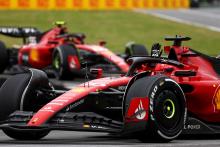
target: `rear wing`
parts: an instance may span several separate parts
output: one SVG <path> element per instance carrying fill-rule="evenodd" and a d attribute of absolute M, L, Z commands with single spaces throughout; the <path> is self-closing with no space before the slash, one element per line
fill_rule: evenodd
<path fill-rule="evenodd" d="M 22 38 L 26 38 L 27 37 L 40 35 L 41 33 L 37 28 L 31 27 L 0 27 L 0 34 L 12 37 Z"/>

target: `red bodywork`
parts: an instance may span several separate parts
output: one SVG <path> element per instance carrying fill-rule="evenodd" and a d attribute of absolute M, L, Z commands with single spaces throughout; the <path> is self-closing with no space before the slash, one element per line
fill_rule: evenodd
<path fill-rule="evenodd" d="M 57 37 L 62 34 L 64 28 L 60 27 L 56 27 L 44 33 L 40 39 L 41 40 L 37 43 L 30 43 L 26 45 L 24 45 L 19 49 L 18 58 L 18 63 L 22 65 L 27 65 L 34 68 L 41 69 L 45 68 L 51 65 L 52 63 L 52 55 L 54 48 L 61 45 L 66 43 L 67 41 L 64 37 Z M 128 64 L 121 58 L 106 48 L 100 45 L 90 45 L 82 44 L 76 39 L 75 39 L 70 42 L 69 40 L 68 43 L 72 43 L 80 50 L 83 50 L 100 55 L 104 58 L 111 62 L 115 65 L 123 72 L 127 72 L 129 68 Z"/>
<path fill-rule="evenodd" d="M 127 85 L 127 84 L 131 78 L 129 77 L 123 77 L 119 78 L 105 78 L 94 80 L 91 81 L 83 84 L 81 84 L 69 91 L 53 100 L 47 104 L 36 113 L 29 122 L 28 125 L 31 126 L 39 126 L 43 124 L 52 117 L 58 112 L 67 106 L 79 100 L 84 98 L 87 95 L 92 92 L 97 92 L 95 91 L 104 90 L 113 87 L 115 87 L 123 85 Z"/>
<path fill-rule="evenodd" d="M 179 84 L 189 86 L 191 89 L 185 92 L 186 99 L 188 112 L 192 113 L 195 116 L 207 122 L 220 122 L 220 83 L 219 76 L 216 72 L 211 62 L 205 58 L 199 55 L 197 56 L 181 56 L 184 54 L 194 54 L 188 47 L 182 47 L 172 46 L 172 47 L 166 46 L 165 50 L 168 54 L 172 48 L 176 53 L 178 61 L 184 64 L 183 68 L 171 65 L 163 64 L 158 64 L 154 67 L 150 67 L 144 64 L 143 63 L 142 67 L 137 69 L 139 72 L 146 71 L 151 71 L 151 75 L 164 74 L 173 79 Z M 50 102 L 38 111 L 28 123 L 29 126 L 40 126 L 57 113 L 68 105 L 80 99 L 87 95 L 91 92 L 93 92 L 123 85 L 127 85 L 132 78 L 133 77 L 120 77 L 118 78 L 109 78 L 99 79 L 88 82 L 84 84 L 81 84 Z M 185 70 L 197 72 L 195 76 L 187 76 L 183 77 L 175 76 L 175 71 L 187 71 Z M 130 105 L 131 106 L 133 105 L 135 108 L 129 108 L 129 113 L 125 115 L 128 116 L 132 115 L 130 111 L 133 113 L 138 104 L 140 98 L 134 99 L 135 102 Z M 143 107 L 147 110 L 146 105 L 148 105 L 150 101 L 145 101 Z M 81 47 L 89 48 L 89 46 L 78 45 Z M 143 118 L 146 120 L 149 118 Z M 166 70 L 171 69 L 173 70 Z"/>

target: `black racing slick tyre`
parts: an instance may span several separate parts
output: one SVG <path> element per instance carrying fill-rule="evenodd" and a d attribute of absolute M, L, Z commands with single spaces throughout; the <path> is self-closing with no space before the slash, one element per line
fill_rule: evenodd
<path fill-rule="evenodd" d="M 80 70 L 80 63 L 78 54 L 77 50 L 74 45 L 69 44 L 65 44 L 60 46 L 59 46 L 54 49 L 53 53 L 52 62 L 52 66 L 55 71 L 56 71 L 57 75 L 56 77 L 59 79 L 66 80 L 74 79 L 73 78 L 74 72 L 77 72 L 75 71 Z M 70 63 L 69 57 L 73 57 L 72 63 Z"/>
<path fill-rule="evenodd" d="M 4 71 L 8 65 L 8 56 L 7 49 L 5 45 L 1 40 L 0 43 L 0 73 L 4 72 Z"/>
<path fill-rule="evenodd" d="M 45 73 L 39 70 L 34 69 L 30 69 L 24 73 L 18 74 L 14 76 L 11 77 L 5 81 L 0 90 L 0 120 L 2 121 L 7 119 L 10 114 L 17 110 L 24 111 L 31 111 L 36 112 L 42 105 L 45 99 L 39 97 L 37 93 L 37 89 L 41 88 L 46 89 L 51 89 L 53 88 L 49 83 L 48 79 Z M 47 135 L 49 132 L 48 130 L 40 131 L 26 131 L 24 132 L 21 130 L 6 128 L 2 130 L 5 134 L 12 138 L 20 140 L 34 140 L 39 139 Z M 42 99 L 42 101 L 39 100 Z"/>
<path fill-rule="evenodd" d="M 134 56 L 145 56 L 149 55 L 149 54 L 145 46 L 140 44 L 130 43 L 129 42 L 126 46 L 125 53 L 127 57 L 128 58 Z"/>
<path fill-rule="evenodd" d="M 168 142 L 178 137 L 181 133 L 185 123 L 186 117 L 186 102 L 184 94 L 180 86 L 173 80 L 168 77 L 161 75 L 154 76 L 150 76 L 142 77 L 138 79 L 132 84 L 128 90 L 125 98 L 125 102 L 126 106 L 130 103 L 131 99 L 139 97 L 144 97 L 149 98 L 149 110 L 148 114 L 149 117 L 144 130 L 140 132 L 138 132 L 136 136 L 140 141 L 145 142 Z M 125 107 L 125 113 L 129 109 Z"/>
<path fill-rule="evenodd" d="M 14 139 L 19 140 L 38 140 L 48 135 L 49 133 L 49 132 L 47 129 L 46 131 L 44 130 L 31 131 L 15 130 L 9 128 L 7 129 L 3 129 L 3 132 L 8 136 Z"/>

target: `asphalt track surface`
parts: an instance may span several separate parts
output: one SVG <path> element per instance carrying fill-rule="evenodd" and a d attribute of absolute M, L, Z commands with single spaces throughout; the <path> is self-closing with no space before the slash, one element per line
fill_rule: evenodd
<path fill-rule="evenodd" d="M 188 9 L 170 10 L 146 10 L 140 9 L 134 11 L 141 13 L 148 14 L 165 19 L 186 24 L 202 27 L 215 31 L 220 32 L 220 7 L 216 7 L 218 8 L 208 8 L 192 9 Z"/>
<path fill-rule="evenodd" d="M 142 143 L 139 141 L 135 139 L 119 138 L 120 137 L 110 136 L 105 133 L 80 132 L 68 131 L 54 131 L 44 138 L 38 141 L 20 141 L 14 140 L 6 136 L 0 130 L 0 146 L 26 146 L 30 147 L 53 146 L 80 146 L 82 147 L 87 146 L 91 147 L 100 146 L 109 146 L 120 147 L 124 146 L 141 147 L 145 147 L 149 146 L 154 147 L 196 147 L 219 147 L 220 145 L 220 140 L 218 138 L 212 139 L 206 140 L 208 139 L 195 139 L 197 140 L 191 139 L 181 139 L 175 140 L 169 143 Z"/>
<path fill-rule="evenodd" d="M 120 137 L 111 136 L 105 133 L 80 132 L 68 131 L 54 131 L 44 138 L 38 141 L 20 141 L 14 140 L 4 135 L 2 131 L 0 131 L 0 146 L 27 146 L 31 147 L 52 146 L 87 146 L 91 147 L 100 146 L 113 146 L 120 147 L 124 146 L 141 147 L 151 146 L 154 147 L 191 147 L 191 146 L 216 147 L 220 146 L 220 141 L 218 138 L 212 139 L 206 140 L 208 139 L 181 139 L 175 140 L 169 143 L 142 143 L 139 141 L 135 139 L 119 138 Z"/>
<path fill-rule="evenodd" d="M 144 147 L 148 146 L 157 147 L 187 147 L 196 146 L 194 147 L 202 146 L 207 147 L 216 146 L 216 147 L 220 146 L 220 136 L 217 137 L 213 136 L 192 137 L 183 138 L 175 140 L 169 143 L 142 143 L 138 140 L 136 139 L 126 138 L 122 138 L 118 136 L 113 136 L 106 133 L 81 132 L 69 131 L 54 131 L 50 132 L 50 134 L 41 140 L 37 141 L 22 141 L 14 140 L 8 137 L 1 131 L 0 132 L 0 146 L 26 146 L 30 147 L 53 146 L 87 146 L 91 147 L 96 146 L 112 146 L 123 147 L 121 146 Z M 57 84 L 61 84 L 66 87 L 70 88 L 84 81 L 84 79 L 78 79 L 74 82 L 61 81 L 61 82 L 54 79 L 51 81 Z M 3 78 L 7 78 L 9 76 L 3 76 Z M 1 80 L 2 76 L 0 76 Z"/>

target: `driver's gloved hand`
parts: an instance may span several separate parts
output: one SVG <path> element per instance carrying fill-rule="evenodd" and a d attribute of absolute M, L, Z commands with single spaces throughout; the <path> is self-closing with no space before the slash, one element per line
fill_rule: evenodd
<path fill-rule="evenodd" d="M 151 52 L 151 56 L 154 57 L 160 57 L 162 53 L 161 46 L 159 43 L 155 43 L 152 45 Z"/>

